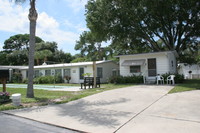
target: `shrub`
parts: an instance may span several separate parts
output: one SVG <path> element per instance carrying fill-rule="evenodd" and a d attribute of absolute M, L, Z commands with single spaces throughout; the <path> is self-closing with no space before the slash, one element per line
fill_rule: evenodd
<path fill-rule="evenodd" d="M 140 84 L 138 83 L 143 83 L 143 77 L 141 75 L 137 76 L 135 75 L 131 75 L 133 76 L 113 76 L 108 79 L 108 82 L 111 83 L 120 84 L 131 83 L 135 83 Z"/>
<path fill-rule="evenodd" d="M 61 75 L 57 75 L 55 76 L 43 76 L 35 78 L 34 81 L 35 84 L 51 84 L 55 82 L 56 83 L 63 83 L 63 80 Z"/>
<path fill-rule="evenodd" d="M 26 84 L 28 83 L 28 78 L 27 78 L 22 81 L 22 82 Z"/>
<path fill-rule="evenodd" d="M 55 83 L 63 83 L 64 82 L 62 76 L 60 75 L 55 75 L 54 79 L 55 77 Z"/>
<path fill-rule="evenodd" d="M 13 72 L 12 78 L 13 79 L 11 79 L 13 83 L 22 83 L 22 74 L 17 72 L 15 72 L 14 74 Z"/>
<path fill-rule="evenodd" d="M 178 74 L 164 73 L 166 74 L 162 74 L 163 77 L 166 83 L 166 81 L 168 76 L 171 75 L 175 75 L 175 76 L 174 80 L 175 78 L 175 83 L 183 83 L 184 79 L 184 75 Z"/>
<path fill-rule="evenodd" d="M 34 83 L 39 84 L 49 84 L 54 83 L 54 76 L 40 76 L 42 77 L 38 77 L 34 79 Z"/>

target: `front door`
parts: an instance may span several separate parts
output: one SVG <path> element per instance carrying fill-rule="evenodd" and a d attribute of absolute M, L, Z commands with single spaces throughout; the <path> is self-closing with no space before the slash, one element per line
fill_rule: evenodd
<path fill-rule="evenodd" d="M 157 75 L 156 68 L 156 58 L 152 58 L 148 59 L 148 75 L 149 77 L 156 76 Z"/>

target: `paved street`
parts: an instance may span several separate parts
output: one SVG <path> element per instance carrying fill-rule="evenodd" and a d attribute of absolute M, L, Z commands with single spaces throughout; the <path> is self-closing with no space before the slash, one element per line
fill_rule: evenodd
<path fill-rule="evenodd" d="M 60 127 L 53 126 L 46 124 L 22 118 L 10 115 L 5 115 L 7 114 L 0 113 L 0 133 L 76 133 L 78 132 L 68 130 L 63 128 L 58 128 Z"/>

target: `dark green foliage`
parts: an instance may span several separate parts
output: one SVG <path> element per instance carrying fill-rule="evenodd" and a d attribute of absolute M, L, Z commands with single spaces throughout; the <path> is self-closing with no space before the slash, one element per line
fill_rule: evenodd
<path fill-rule="evenodd" d="M 28 57 L 29 43 L 29 34 L 16 34 L 18 35 L 11 36 L 9 39 L 5 40 L 3 48 L 4 49 L 0 54 L 0 58 L 1 56 L 5 57 L 1 62 L 2 65 L 27 65 L 28 61 Z M 42 39 L 36 36 L 36 43 L 39 43 L 43 41 Z"/>
<path fill-rule="evenodd" d="M 199 0 L 136 0 L 89 0 L 86 6 L 86 16 L 87 26 L 90 30 L 91 34 L 98 37 L 98 42 L 111 41 L 111 46 L 117 53 L 122 54 L 129 54 L 153 51 L 157 51 L 176 50 L 179 55 L 184 55 L 185 50 L 190 47 L 196 51 L 198 50 L 196 47 L 199 42 L 200 32 L 200 9 L 200 4 Z"/>
<path fill-rule="evenodd" d="M 9 65 L 10 64 L 7 58 L 7 52 L 1 51 L 0 52 L 0 65 Z"/>
<path fill-rule="evenodd" d="M 11 82 L 16 83 L 22 83 L 22 74 L 17 72 L 13 73 L 12 77 Z"/>
<path fill-rule="evenodd" d="M 19 34 L 12 36 L 4 42 L 3 51 L 0 51 L 0 58 L 1 60 L 0 65 L 28 65 L 28 61 L 29 41 L 29 34 Z M 60 50 L 58 50 L 58 44 L 55 42 L 45 42 L 40 38 L 36 36 L 35 55 L 34 53 L 35 63 L 36 65 L 40 65 L 44 63 L 45 61 L 47 64 L 64 63 L 68 63 L 72 61 L 73 59 L 72 55 L 69 53 L 65 53 L 64 51 Z"/>
<path fill-rule="evenodd" d="M 109 84 L 110 83 L 121 84 L 133 83 L 138 84 L 143 83 L 143 76 L 139 75 L 140 76 L 133 75 L 131 76 L 113 76 L 108 79 Z"/>
<path fill-rule="evenodd" d="M 65 52 L 61 50 L 57 50 L 57 52 L 56 50 L 52 59 L 53 60 L 57 62 L 64 63 L 69 63 L 73 60 L 73 56 L 69 53 L 65 53 Z"/>
<path fill-rule="evenodd" d="M 184 81 L 184 75 L 179 74 L 175 74 L 165 73 L 167 74 L 162 74 L 163 77 L 165 81 L 163 82 L 168 82 L 166 81 L 168 76 L 172 75 L 176 75 L 175 76 L 174 80 L 175 78 L 175 83 L 183 83 Z"/>
<path fill-rule="evenodd" d="M 9 39 L 5 40 L 3 48 L 5 51 L 13 52 L 12 51 L 25 49 L 28 50 L 29 46 L 29 34 L 16 34 L 18 35 L 11 36 Z M 43 41 L 42 39 L 36 36 L 36 43 L 39 43 Z"/>

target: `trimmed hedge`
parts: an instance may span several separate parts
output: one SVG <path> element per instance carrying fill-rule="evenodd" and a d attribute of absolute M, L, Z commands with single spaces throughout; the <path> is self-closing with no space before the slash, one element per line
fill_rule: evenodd
<path fill-rule="evenodd" d="M 143 83 L 143 76 L 139 75 L 140 76 L 133 75 L 131 76 L 113 76 L 108 79 L 109 84 L 110 83 L 121 84 L 133 83 L 140 84 L 138 83 Z"/>
<path fill-rule="evenodd" d="M 63 80 L 61 76 L 59 75 L 55 75 L 57 76 L 43 76 L 35 78 L 34 81 L 35 84 L 51 84 L 55 82 L 56 83 L 63 83 Z"/>

